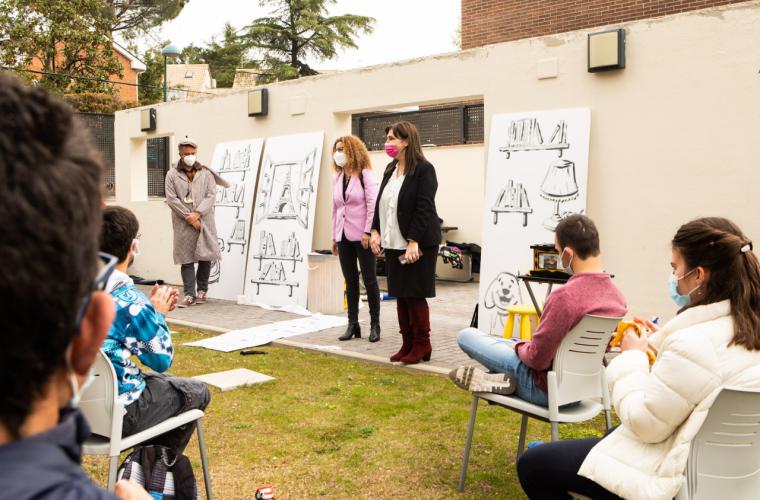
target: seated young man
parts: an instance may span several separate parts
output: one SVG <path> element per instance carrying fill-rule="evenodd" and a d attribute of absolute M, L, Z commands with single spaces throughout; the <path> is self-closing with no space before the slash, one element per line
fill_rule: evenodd
<path fill-rule="evenodd" d="M 530 341 L 518 341 L 496 337 L 472 328 L 463 329 L 458 336 L 458 343 L 461 349 L 494 373 L 487 373 L 473 367 L 460 367 L 450 372 L 450 377 L 459 387 L 476 392 L 491 392 L 501 394 L 516 393 L 518 397 L 535 404 L 548 406 L 547 376 L 558 348 L 566 334 L 586 315 L 613 317 L 624 316 L 627 310 L 625 299 L 608 274 L 603 272 L 598 233 L 594 222 L 584 215 L 576 214 L 564 218 L 558 225 L 555 232 L 555 246 L 560 255 L 559 262 L 566 272 L 572 275 L 566 284 L 552 292 L 544 305 L 541 320 Z"/>
<path fill-rule="evenodd" d="M 90 379 L 91 368 L 114 317 L 113 299 L 101 289 L 113 265 L 99 259 L 97 242 L 101 221 L 102 164 L 84 128 L 67 105 L 49 95 L 42 87 L 27 86 L 7 74 L 0 74 L 0 223 L 3 233 L 0 243 L 0 258 L 5 273 L 0 283 L 0 302 L 2 306 L 2 338 L 4 347 L 0 352 L 0 499 L 112 499 L 116 496 L 94 485 L 81 468 L 82 442 L 91 434 L 84 417 L 76 408 L 82 392 Z M 142 488 L 122 480 L 116 485 L 116 494 L 124 498 L 151 498 Z"/>
<path fill-rule="evenodd" d="M 170 332 L 163 315 L 176 307 L 179 291 L 164 287 L 155 286 L 148 297 L 136 287 L 126 271 L 139 253 L 138 240 L 139 223 L 132 212 L 122 207 L 110 206 L 104 209 L 101 236 L 101 251 L 114 255 L 119 261 L 106 286 L 106 291 L 112 294 L 116 303 L 116 317 L 102 348 L 113 364 L 118 380 L 119 401 L 124 405 L 126 411 L 123 421 L 123 436 L 129 436 L 191 409 L 205 409 L 210 400 L 210 393 L 204 383 L 191 379 L 179 378 L 163 373 L 171 367 L 174 352 Z M 151 443 L 166 446 L 180 454 L 194 433 L 194 422 L 155 438 Z M 134 355 L 154 372 L 142 372 L 130 357 Z"/>

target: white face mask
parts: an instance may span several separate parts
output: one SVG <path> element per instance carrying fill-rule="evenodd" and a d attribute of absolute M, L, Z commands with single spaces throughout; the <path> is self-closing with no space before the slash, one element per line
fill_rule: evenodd
<path fill-rule="evenodd" d="M 336 151 L 333 156 L 335 164 L 339 167 L 342 168 L 345 166 L 346 162 L 346 157 L 345 153 L 341 151 Z"/>
<path fill-rule="evenodd" d="M 183 156 L 183 161 L 187 166 L 192 167 L 196 162 L 196 156 L 194 155 L 188 155 L 184 157 Z"/>
<path fill-rule="evenodd" d="M 72 392 L 72 396 L 67 405 L 69 408 L 74 409 L 78 408 L 82 394 L 95 379 L 94 372 L 94 364 L 89 369 L 87 377 L 81 386 L 79 384 L 76 376 L 71 366 L 71 347 L 70 345 L 66 353 L 66 361 L 69 374 L 69 382 Z"/>
<path fill-rule="evenodd" d="M 139 241 L 140 240 L 135 238 L 133 241 L 132 246 L 133 256 L 136 257 L 140 255 Z"/>

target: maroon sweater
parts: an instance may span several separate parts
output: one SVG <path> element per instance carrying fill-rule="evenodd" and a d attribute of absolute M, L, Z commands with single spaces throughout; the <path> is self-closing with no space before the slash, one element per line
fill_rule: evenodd
<path fill-rule="evenodd" d="M 602 273 L 581 273 L 572 276 L 564 286 L 552 292 L 545 302 L 539 324 L 530 341 L 518 342 L 515 347 L 516 352 L 521 361 L 534 370 L 534 383 L 543 390 L 547 391 L 547 373 L 551 368 L 557 350 L 566 334 L 586 315 L 594 315 L 608 317 L 623 317 L 627 311 L 625 299 L 608 274 Z"/>

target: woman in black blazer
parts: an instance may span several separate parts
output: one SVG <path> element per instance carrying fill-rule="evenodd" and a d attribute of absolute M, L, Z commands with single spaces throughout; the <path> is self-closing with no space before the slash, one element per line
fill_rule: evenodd
<path fill-rule="evenodd" d="M 403 347 L 389 360 L 412 364 L 430 360 L 431 355 L 429 310 L 426 298 L 435 296 L 435 271 L 438 249 L 441 239 L 440 223 L 435 206 L 435 196 L 438 185 L 434 167 L 424 158 L 417 128 L 411 123 L 404 120 L 386 129 L 385 151 L 393 160 L 386 168 L 377 199 L 370 242 L 372 250 L 376 255 L 385 248 L 388 289 L 389 294 L 397 298 L 397 310 Z"/>

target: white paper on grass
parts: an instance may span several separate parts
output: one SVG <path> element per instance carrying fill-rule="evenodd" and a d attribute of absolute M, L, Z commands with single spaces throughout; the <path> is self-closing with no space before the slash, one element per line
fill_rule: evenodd
<path fill-rule="evenodd" d="M 252 385 L 274 380 L 273 377 L 243 368 L 201 375 L 192 377 L 205 383 L 219 388 L 223 392 L 239 387 Z"/>
<path fill-rule="evenodd" d="M 307 255 L 311 249 L 319 175 L 324 138 L 324 132 L 316 132 L 268 138 L 263 153 L 253 216 L 251 243 L 246 270 L 244 294 L 246 298 L 245 303 L 261 303 L 273 306 L 295 304 L 307 308 L 308 270 Z"/>
<path fill-rule="evenodd" d="M 264 345 L 278 339 L 306 334 L 340 326 L 347 326 L 347 318 L 320 314 L 314 314 L 312 316 L 262 325 L 245 329 L 232 331 L 218 336 L 184 344 L 188 346 L 199 347 L 225 352 L 230 352 L 250 347 Z"/>
<path fill-rule="evenodd" d="M 479 330 L 502 336 L 506 318 L 506 307 L 517 303 L 532 304 L 523 284 L 517 283 L 517 275 L 531 270 L 533 266 L 531 244 L 554 243 L 554 232 L 545 226 L 556 211 L 562 216 L 572 213 L 582 213 L 586 210 L 590 121 L 590 108 L 493 115 L 488 154 L 479 298 Z M 551 190 L 568 192 L 574 181 L 577 186 L 577 194 L 552 198 Z M 542 285 L 531 284 L 537 299 L 542 300 L 546 290 Z"/>
<path fill-rule="evenodd" d="M 218 240 L 222 256 L 221 260 L 213 263 L 208 292 L 209 297 L 234 301 L 244 290 L 244 276 L 247 256 L 250 240 L 251 216 L 254 198 L 254 192 L 258 175 L 263 139 L 255 139 L 220 143 L 216 145 L 211 166 L 214 170 L 230 183 L 229 189 L 218 185 L 215 206 L 215 216 Z"/>

